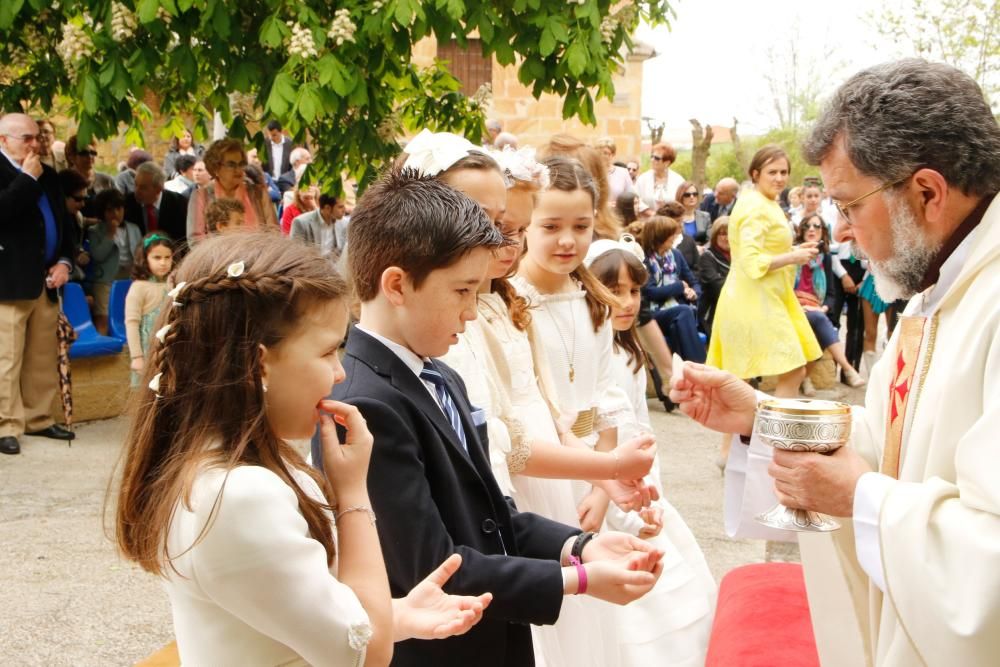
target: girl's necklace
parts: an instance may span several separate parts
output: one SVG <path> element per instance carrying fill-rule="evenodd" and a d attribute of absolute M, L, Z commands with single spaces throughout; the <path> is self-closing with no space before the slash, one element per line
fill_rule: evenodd
<path fill-rule="evenodd" d="M 567 346 L 565 337 L 557 319 L 552 314 L 548 307 L 544 309 L 552 321 L 559 335 L 565 354 L 569 369 L 568 374 L 569 383 L 573 383 L 575 378 L 575 314 L 572 302 L 568 302 L 570 307 L 571 320 L 572 324 L 572 340 L 570 346 Z M 549 306 L 554 305 L 550 303 Z"/>

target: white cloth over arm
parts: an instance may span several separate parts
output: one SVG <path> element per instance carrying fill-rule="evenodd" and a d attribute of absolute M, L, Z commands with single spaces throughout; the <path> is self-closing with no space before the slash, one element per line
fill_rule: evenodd
<path fill-rule="evenodd" d="M 265 666 L 292 664 L 301 659 L 309 664 L 337 666 L 363 664 L 370 628 L 368 616 L 353 591 L 334 577 L 327 565 L 327 553 L 319 542 L 311 537 L 292 488 L 270 471 L 258 466 L 239 466 L 226 475 L 220 468 L 201 472 L 191 493 L 191 509 L 179 504 L 167 540 L 178 573 L 168 570 L 167 590 L 171 599 L 176 636 L 182 663 L 187 667 L 222 665 Z M 323 497 L 310 477 L 296 471 L 297 482 L 311 495 Z M 215 515 L 200 542 L 192 547 L 211 515 L 218 497 Z"/>

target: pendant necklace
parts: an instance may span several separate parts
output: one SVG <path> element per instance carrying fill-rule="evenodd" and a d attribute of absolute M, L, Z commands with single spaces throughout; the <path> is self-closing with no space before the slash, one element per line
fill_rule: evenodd
<path fill-rule="evenodd" d="M 556 329 L 563 347 L 568 365 L 568 378 L 570 383 L 573 383 L 575 379 L 575 341 L 576 337 L 575 328 L 575 314 L 572 301 L 569 301 L 570 311 L 572 326 L 572 337 L 571 344 L 567 346 L 565 337 L 558 320 L 553 316 L 551 311 L 547 307 L 545 310 L 552 321 Z M 550 306 L 555 305 L 550 302 Z"/>

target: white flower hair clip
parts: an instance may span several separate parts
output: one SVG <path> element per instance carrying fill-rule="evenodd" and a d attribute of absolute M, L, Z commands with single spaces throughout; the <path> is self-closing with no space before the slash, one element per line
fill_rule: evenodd
<path fill-rule="evenodd" d="M 233 263 L 229 265 L 227 269 L 227 273 L 228 277 L 233 278 L 237 278 L 243 275 L 245 269 L 245 265 L 243 261 L 239 261 Z"/>
<path fill-rule="evenodd" d="M 626 233 L 621 235 L 619 240 L 602 239 L 592 243 L 584 260 L 584 264 L 588 267 L 601 256 L 609 251 L 620 250 L 634 256 L 642 263 L 645 258 L 645 254 L 641 246 L 636 240 L 634 236 Z"/>
<path fill-rule="evenodd" d="M 151 380 L 148 385 L 149 389 L 153 391 L 157 398 L 160 398 L 159 389 L 160 391 L 160 381 L 162 376 L 162 372 L 156 374 Z"/>
<path fill-rule="evenodd" d="M 162 345 L 165 341 L 165 338 L 171 327 L 171 325 L 167 324 L 158 330 L 155 335 L 155 337 Z"/>
<path fill-rule="evenodd" d="M 444 132 L 434 133 L 425 128 L 405 146 L 404 151 L 408 156 L 402 167 L 414 169 L 426 176 L 435 176 L 445 171 L 472 152 L 487 153 L 484 149 L 473 144 L 467 139 L 456 134 Z"/>
<path fill-rule="evenodd" d="M 500 151 L 493 151 L 489 153 L 497 162 L 501 169 L 508 189 L 512 187 L 519 181 L 533 184 L 542 190 L 548 189 L 550 183 L 549 168 L 536 160 L 536 150 L 532 147 L 526 147 L 516 150 L 509 146 Z"/>
<path fill-rule="evenodd" d="M 178 299 L 187 282 L 180 282 L 171 290 L 167 294 L 172 300 L 172 306 L 179 307 L 183 305 Z"/>

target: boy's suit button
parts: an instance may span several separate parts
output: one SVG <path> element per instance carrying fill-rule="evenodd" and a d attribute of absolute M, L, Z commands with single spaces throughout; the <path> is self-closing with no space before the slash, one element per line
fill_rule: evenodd
<path fill-rule="evenodd" d="M 491 519 L 487 519 L 483 521 L 481 528 L 485 534 L 491 534 L 497 531 L 497 525 L 495 521 Z"/>

